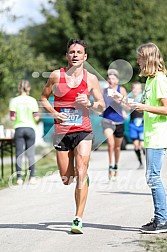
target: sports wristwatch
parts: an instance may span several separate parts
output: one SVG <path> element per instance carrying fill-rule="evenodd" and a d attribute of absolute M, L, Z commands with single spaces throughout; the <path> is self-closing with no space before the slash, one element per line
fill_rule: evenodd
<path fill-rule="evenodd" d="M 90 105 L 86 107 L 90 108 L 93 107 L 94 103 L 94 101 L 90 101 Z"/>

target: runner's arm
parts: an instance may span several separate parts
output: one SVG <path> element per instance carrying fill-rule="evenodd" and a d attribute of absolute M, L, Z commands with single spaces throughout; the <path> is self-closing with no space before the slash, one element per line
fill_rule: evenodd
<path fill-rule="evenodd" d="M 91 75 L 90 78 L 90 80 L 92 84 L 91 92 L 94 99 L 94 103 L 91 103 L 90 99 L 89 101 L 88 99 L 87 107 L 89 107 L 100 114 L 105 110 L 105 104 L 102 93 L 100 87 L 97 77 L 95 75 Z"/>
<path fill-rule="evenodd" d="M 64 113 L 60 113 L 54 109 L 54 108 L 50 103 L 48 100 L 49 96 L 50 97 L 53 90 L 53 86 L 57 84 L 54 83 L 58 83 L 59 76 L 57 75 L 59 74 L 58 70 L 55 70 L 50 76 L 46 84 L 43 89 L 40 99 L 40 100 L 42 104 L 42 108 L 46 109 L 46 111 L 47 111 L 59 122 L 63 121 L 67 119 L 67 115 Z"/>

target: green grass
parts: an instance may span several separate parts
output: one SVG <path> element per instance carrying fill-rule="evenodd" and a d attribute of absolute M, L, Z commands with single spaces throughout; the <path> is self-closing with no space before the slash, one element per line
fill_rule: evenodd
<path fill-rule="evenodd" d="M 50 152 L 46 155 L 41 158 L 36 164 L 36 176 L 41 177 L 46 176 L 44 175 L 49 175 L 56 171 L 57 169 L 56 153 L 54 149 L 53 151 Z"/>
<path fill-rule="evenodd" d="M 167 252 L 167 234 L 165 233 L 163 234 L 149 235 L 145 235 L 141 242 L 142 246 L 144 246 L 144 247 L 146 251 L 147 252 Z"/>
<path fill-rule="evenodd" d="M 54 150 L 53 150 L 46 155 L 45 155 L 40 159 L 36 162 L 35 167 L 35 176 L 38 177 L 42 177 L 44 176 L 53 174 L 57 169 L 56 154 Z M 11 175 L 11 168 L 10 164 L 8 164 L 4 166 L 4 180 L 0 179 L 0 189 L 1 189 L 5 188 L 9 186 L 9 182 Z M 16 179 L 14 174 L 14 178 L 12 178 L 12 184 L 16 184 Z M 27 176 L 26 175 L 27 169 L 25 172 L 25 176 L 24 174 L 23 179 Z M 15 171 L 15 166 L 14 168 L 14 173 Z"/>

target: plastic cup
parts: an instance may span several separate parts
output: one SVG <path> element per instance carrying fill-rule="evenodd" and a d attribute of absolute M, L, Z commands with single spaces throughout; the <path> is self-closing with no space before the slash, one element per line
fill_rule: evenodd
<path fill-rule="evenodd" d="M 112 96 L 114 91 L 113 89 L 109 88 L 108 89 L 108 96 Z"/>

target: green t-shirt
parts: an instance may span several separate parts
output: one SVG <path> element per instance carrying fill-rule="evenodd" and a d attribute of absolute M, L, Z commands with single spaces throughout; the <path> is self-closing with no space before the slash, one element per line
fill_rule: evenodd
<path fill-rule="evenodd" d="M 162 148 L 167 148 L 167 116 L 165 115 L 159 115 L 144 111 L 144 144 L 145 148 L 153 148 L 157 149 Z M 159 99 L 163 98 L 167 98 L 167 77 L 162 72 L 158 72 L 158 74 L 153 78 L 148 77 L 146 82 L 145 89 L 143 93 L 143 100 L 145 100 L 145 104 L 158 107 L 162 106 L 161 100 Z"/>
<path fill-rule="evenodd" d="M 38 104 L 36 100 L 33 97 L 29 96 L 23 96 L 21 95 L 12 99 L 11 100 L 9 106 L 10 111 L 14 111 L 16 114 L 16 119 L 14 122 L 14 128 L 23 127 L 30 127 L 34 129 L 36 128 L 36 123 L 34 119 L 33 113 L 36 112 L 38 112 Z"/>

